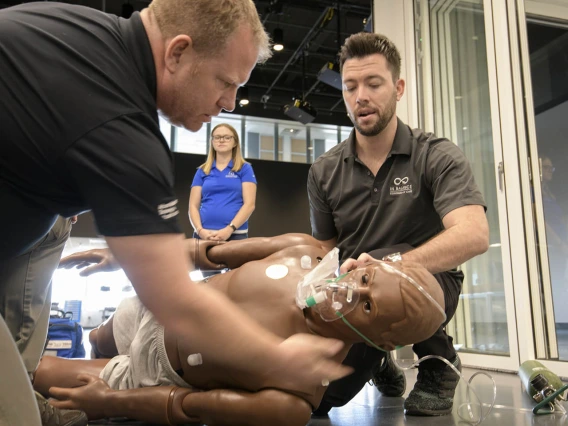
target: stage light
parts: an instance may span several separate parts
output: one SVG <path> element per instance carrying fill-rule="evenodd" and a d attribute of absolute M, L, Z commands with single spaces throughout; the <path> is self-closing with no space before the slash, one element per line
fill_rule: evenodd
<path fill-rule="evenodd" d="M 241 87 L 239 90 L 239 104 L 241 107 L 244 106 L 248 105 L 250 103 L 249 101 L 248 88 L 244 87 Z"/>
<path fill-rule="evenodd" d="M 317 112 L 308 102 L 296 99 L 292 105 L 284 105 L 284 114 L 291 118 L 304 124 L 308 124 L 315 120 Z"/>
<path fill-rule="evenodd" d="M 342 89 L 342 82 L 340 73 L 337 70 L 339 67 L 335 64 L 329 61 L 320 71 L 317 76 L 318 80 L 327 84 L 341 91 Z"/>
<path fill-rule="evenodd" d="M 283 30 L 280 28 L 275 28 L 274 32 L 273 33 L 273 48 L 275 51 L 279 51 L 283 50 L 284 46 L 283 39 Z"/>

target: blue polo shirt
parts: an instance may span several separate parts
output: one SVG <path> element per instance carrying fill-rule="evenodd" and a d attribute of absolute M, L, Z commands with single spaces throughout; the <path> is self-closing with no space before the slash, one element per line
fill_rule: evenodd
<path fill-rule="evenodd" d="M 229 225 L 243 205 L 242 186 L 242 182 L 250 182 L 257 184 L 253 169 L 250 163 L 245 163 L 241 169 L 235 172 L 230 169 L 234 168 L 232 159 L 225 169 L 221 171 L 216 168 L 216 162 L 214 161 L 210 172 L 207 176 L 202 169 L 198 168 L 192 183 L 192 187 L 198 186 L 202 187 L 202 194 L 200 210 L 200 214 L 202 225 L 205 229 L 220 229 Z M 248 221 L 247 221 L 234 233 L 244 233 L 248 231 Z"/>

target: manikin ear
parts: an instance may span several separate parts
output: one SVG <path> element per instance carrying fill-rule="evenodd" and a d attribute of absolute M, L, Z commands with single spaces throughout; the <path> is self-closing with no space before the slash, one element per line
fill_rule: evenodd
<path fill-rule="evenodd" d="M 184 57 L 193 53 L 193 46 L 191 37 L 187 35 L 178 35 L 169 41 L 166 47 L 166 50 L 164 56 L 165 67 L 170 73 L 174 73 L 178 67 L 180 67 L 184 61 L 182 60 Z"/>
<path fill-rule="evenodd" d="M 404 93 L 405 87 L 405 80 L 401 78 L 400 77 L 396 83 L 397 101 L 400 101 Z"/>

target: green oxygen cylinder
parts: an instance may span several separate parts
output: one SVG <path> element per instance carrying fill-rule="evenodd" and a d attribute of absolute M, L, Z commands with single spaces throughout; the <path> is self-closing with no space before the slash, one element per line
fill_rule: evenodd
<path fill-rule="evenodd" d="M 539 403 L 547 397 L 564 386 L 560 378 L 541 363 L 535 360 L 530 360 L 522 363 L 519 369 L 519 375 L 524 388 L 529 395 L 535 402 Z"/>

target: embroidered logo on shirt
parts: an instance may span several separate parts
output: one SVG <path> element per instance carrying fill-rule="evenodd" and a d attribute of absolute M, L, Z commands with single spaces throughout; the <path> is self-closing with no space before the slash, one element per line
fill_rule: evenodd
<path fill-rule="evenodd" d="M 232 172 L 229 172 L 226 176 L 226 178 L 238 178 L 237 174 L 235 174 L 235 173 L 231 171 Z"/>
<path fill-rule="evenodd" d="M 393 180 L 393 185 L 390 186 L 390 195 L 400 195 L 410 193 L 412 193 L 412 184 L 409 184 L 409 179 L 408 177 L 404 177 L 400 178 L 398 177 Z"/>
<path fill-rule="evenodd" d="M 176 205 L 177 205 L 178 201 L 177 199 L 168 203 L 158 205 L 158 214 L 164 219 L 168 219 L 176 216 L 179 212 Z"/>

